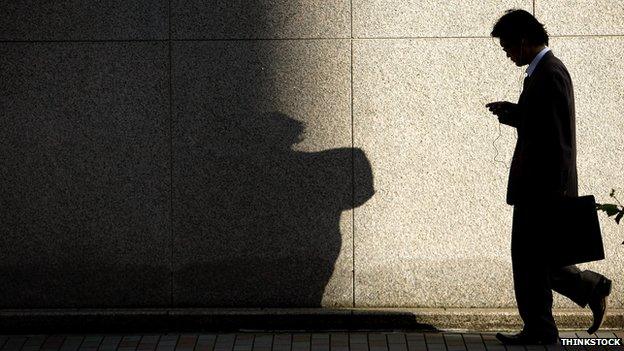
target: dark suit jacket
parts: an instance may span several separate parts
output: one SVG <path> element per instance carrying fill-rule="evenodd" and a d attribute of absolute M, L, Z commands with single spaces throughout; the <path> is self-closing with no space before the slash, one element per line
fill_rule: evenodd
<path fill-rule="evenodd" d="M 575 114 L 573 88 L 570 76 L 562 62 L 549 51 L 543 56 L 530 77 L 525 78 L 523 90 L 515 109 L 509 116 L 499 118 L 500 122 L 517 128 L 518 137 L 510 169 L 506 203 L 512 205 L 524 202 L 540 202 L 565 196 L 576 197 L 578 193 L 576 155 Z"/>

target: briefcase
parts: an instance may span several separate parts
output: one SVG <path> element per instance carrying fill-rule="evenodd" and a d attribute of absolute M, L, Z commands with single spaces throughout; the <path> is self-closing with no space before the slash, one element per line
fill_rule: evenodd
<path fill-rule="evenodd" d="M 578 197 L 568 197 L 555 201 L 552 226 L 549 235 L 550 254 L 547 258 L 549 265 L 557 267 L 605 259 L 602 237 L 596 207 L 594 195 L 587 195 Z"/>

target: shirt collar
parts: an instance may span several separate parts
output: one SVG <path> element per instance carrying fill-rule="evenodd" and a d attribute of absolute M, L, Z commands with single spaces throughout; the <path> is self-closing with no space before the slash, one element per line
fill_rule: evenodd
<path fill-rule="evenodd" d="M 540 51 L 535 57 L 530 64 L 526 70 L 527 76 L 530 77 L 539 62 L 546 53 L 551 50 L 549 47 L 546 47 Z"/>

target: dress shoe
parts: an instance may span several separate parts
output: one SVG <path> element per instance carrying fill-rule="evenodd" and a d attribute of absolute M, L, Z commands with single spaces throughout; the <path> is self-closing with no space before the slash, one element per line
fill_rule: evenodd
<path fill-rule="evenodd" d="M 607 307 L 607 297 L 611 291 L 611 280 L 604 277 L 602 277 L 593 292 L 588 303 L 588 305 L 592 312 L 593 316 L 593 323 L 587 331 L 590 334 L 594 334 L 599 328 L 603 320 L 606 313 Z"/>
<path fill-rule="evenodd" d="M 559 339 L 557 336 L 549 338 L 543 338 L 537 337 L 521 331 L 520 333 L 516 334 L 507 334 L 497 333 L 496 338 L 504 344 L 509 345 L 551 345 L 559 343 Z"/>

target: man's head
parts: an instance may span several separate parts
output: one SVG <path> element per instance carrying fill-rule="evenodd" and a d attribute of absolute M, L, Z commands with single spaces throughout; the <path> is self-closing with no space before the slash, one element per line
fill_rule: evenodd
<path fill-rule="evenodd" d="M 548 35 L 543 25 L 531 14 L 525 10 L 513 9 L 508 11 L 496 22 L 490 36 L 500 39 L 500 43 L 509 58 L 518 66 L 522 66 L 530 63 L 536 53 L 536 49 L 548 44 Z"/>

